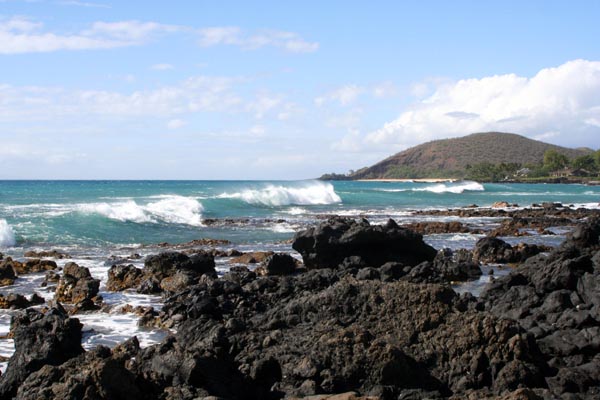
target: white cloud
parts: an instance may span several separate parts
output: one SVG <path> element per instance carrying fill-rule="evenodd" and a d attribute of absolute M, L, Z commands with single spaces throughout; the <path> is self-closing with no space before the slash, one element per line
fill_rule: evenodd
<path fill-rule="evenodd" d="M 86 29 L 75 32 L 53 32 L 45 30 L 43 24 L 23 17 L 13 17 L 9 19 L 0 19 L 0 54 L 14 54 L 68 50 L 106 49 L 139 45 L 146 43 L 153 38 L 159 35 L 179 33 L 195 34 L 199 36 L 199 44 L 203 47 L 208 47 L 220 45 L 234 45 L 246 50 L 253 50 L 269 46 L 282 49 L 292 53 L 306 53 L 316 51 L 320 45 L 316 42 L 307 42 L 298 33 L 274 30 L 262 30 L 250 34 L 245 32 L 239 27 L 212 27 L 199 29 L 187 26 L 163 24 L 151 21 L 147 22 L 134 20 L 110 22 L 98 21 L 93 23 Z M 103 7 L 103 4 L 77 1 L 63 1 L 58 4 L 86 7 Z"/>
<path fill-rule="evenodd" d="M 265 114 L 266 114 L 277 107 L 282 103 L 283 99 L 281 96 L 268 93 L 262 92 L 256 96 L 255 100 L 248 104 L 247 108 L 249 111 L 254 113 L 255 118 L 260 119 L 264 118 Z"/>
<path fill-rule="evenodd" d="M 373 86 L 372 91 L 373 96 L 377 98 L 386 98 L 391 97 L 397 94 L 397 89 L 393 82 L 389 81 L 385 81 L 380 83 Z"/>
<path fill-rule="evenodd" d="M 317 97 L 314 101 L 317 106 L 321 106 L 329 102 L 336 102 L 343 106 L 345 106 L 354 103 L 358 98 L 360 94 L 364 92 L 365 89 L 357 85 L 349 84 L 340 87 L 322 96 Z"/>
<path fill-rule="evenodd" d="M 160 71 L 173 70 L 174 68 L 175 67 L 171 64 L 165 63 L 158 63 L 160 64 L 155 64 L 151 66 L 151 69 L 154 70 Z"/>
<path fill-rule="evenodd" d="M 291 32 L 272 30 L 263 30 L 250 34 L 246 33 L 240 27 L 231 26 L 227 27 L 213 27 L 203 28 L 198 30 L 199 38 L 199 44 L 203 47 L 210 47 L 218 45 L 229 45 L 238 46 L 243 49 L 248 50 L 254 50 L 269 46 L 283 49 L 292 53 L 305 53 L 317 51 L 320 45 L 316 42 L 309 42 L 305 40 L 297 33 Z"/>
<path fill-rule="evenodd" d="M 89 8 L 104 8 L 108 9 L 112 7 L 111 6 L 107 4 L 88 2 L 72 0 L 66 0 L 62 1 L 59 1 L 58 4 L 60 5 L 69 6 L 73 6 Z"/>
<path fill-rule="evenodd" d="M 45 52 L 50 52 L 64 50 L 77 50 L 106 49 L 143 44 L 154 35 L 163 32 L 173 32 L 179 29 L 178 27 L 151 22 L 125 21 L 108 23 L 104 22 L 96 22 L 88 29 L 74 33 L 57 33 L 44 31 L 44 24 L 20 17 L 14 17 L 7 20 L 0 20 L 0 54 L 15 54 Z"/>
<path fill-rule="evenodd" d="M 178 129 L 186 125 L 186 123 L 184 120 L 180 119 L 172 119 L 168 121 L 167 126 L 167 127 L 169 130 L 173 130 Z"/>
<path fill-rule="evenodd" d="M 0 121 L 45 120 L 54 120 L 64 116 L 83 115 L 98 115 L 118 117 L 130 117 L 145 116 L 168 117 L 186 113 L 205 112 L 225 112 L 245 109 L 244 101 L 236 92 L 234 85 L 240 82 L 240 78 L 203 76 L 196 76 L 174 85 L 161 87 L 151 90 L 124 92 L 96 90 L 73 90 L 57 87 L 45 87 L 0 85 Z"/>
<path fill-rule="evenodd" d="M 381 128 L 368 134 L 365 139 L 365 144 L 382 146 L 393 145 L 405 147 L 431 140 L 457 136 L 484 131 L 499 131 L 519 133 L 530 137 L 551 138 L 554 143 L 566 145 L 578 145 L 591 135 L 598 135 L 600 130 L 590 122 L 600 120 L 600 62 L 574 60 L 554 68 L 543 69 L 531 78 L 518 76 L 514 74 L 498 75 L 476 79 L 467 79 L 439 84 L 430 96 L 410 107 L 397 118 L 387 123 Z"/>

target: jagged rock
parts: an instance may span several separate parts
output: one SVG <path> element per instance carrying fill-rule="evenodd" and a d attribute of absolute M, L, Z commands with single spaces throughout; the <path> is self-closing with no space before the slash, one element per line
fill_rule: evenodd
<path fill-rule="evenodd" d="M 9 257 L 0 261 L 0 286 L 8 286 L 13 284 L 17 276 L 15 270 L 14 266 L 16 262 L 15 262 Z"/>
<path fill-rule="evenodd" d="M 32 294 L 28 300 L 25 296 L 15 293 L 11 293 L 6 296 L 0 293 L 0 309 L 21 309 L 45 303 L 44 299 L 35 293 Z"/>
<path fill-rule="evenodd" d="M 266 259 L 256 270 L 257 274 L 268 275 L 288 275 L 293 273 L 296 271 L 297 265 L 296 261 L 293 257 L 288 254 L 273 254 Z"/>
<path fill-rule="evenodd" d="M 7 371 L 0 379 L 0 398 L 5 399 L 13 398 L 17 393 L 17 389 L 35 372 L 46 366 L 56 366 L 82 353 L 81 340 L 81 324 L 78 319 L 69 318 L 63 308 L 59 306 L 50 310 L 44 314 L 29 308 L 25 313 L 14 316 L 11 322 L 11 331 L 13 335 L 15 346 L 15 352 L 9 361 Z"/>
<path fill-rule="evenodd" d="M 545 380 L 554 397 L 576 392 L 583 398 L 600 396 L 600 288 L 600 270 L 596 261 L 600 245 L 600 220 L 593 220 L 578 227 L 561 246 L 546 256 L 540 255 L 530 258 L 509 274 L 494 281 L 482 293 L 480 301 L 485 309 L 500 317 L 514 320 L 533 335 L 544 358 L 552 369 L 545 374 Z"/>
<path fill-rule="evenodd" d="M 60 302 L 77 304 L 85 300 L 89 300 L 93 301 L 99 291 L 100 280 L 92 277 L 88 268 L 79 266 L 76 263 L 70 262 L 65 265 L 63 270 L 63 274 L 58 283 L 55 294 L 55 299 Z"/>
<path fill-rule="evenodd" d="M 108 269 L 108 279 L 106 283 L 106 290 L 111 291 L 120 291 L 132 288 L 135 288 L 139 286 L 142 280 L 143 273 L 142 269 L 138 268 L 131 264 L 127 265 L 114 265 Z"/>
<path fill-rule="evenodd" d="M 14 267 L 17 274 L 20 275 L 45 271 L 53 270 L 57 269 L 57 263 L 51 260 L 35 259 L 31 259 L 22 263 L 18 262 L 14 262 Z"/>
<path fill-rule="evenodd" d="M 260 263 L 266 261 L 268 257 L 274 255 L 274 252 L 270 251 L 262 252 L 261 250 L 256 252 L 245 253 L 229 260 L 229 263 L 234 264 L 253 264 Z"/>
<path fill-rule="evenodd" d="M 407 265 L 415 265 L 425 261 L 432 261 L 437 251 L 430 246 L 424 243 L 421 235 L 399 226 L 391 219 L 384 225 L 372 225 L 366 220 L 357 221 L 348 218 L 334 217 L 316 227 L 310 228 L 295 235 L 292 247 L 302 255 L 305 266 L 310 269 L 315 268 L 334 268 L 341 264 L 345 258 L 352 256 L 358 256 L 369 266 L 377 268 L 390 261 L 402 262 Z"/>
<path fill-rule="evenodd" d="M 61 252 L 56 250 L 46 251 L 37 251 L 31 250 L 24 253 L 24 257 L 31 258 L 52 258 L 59 259 L 72 258 L 69 254 Z"/>
<path fill-rule="evenodd" d="M 16 400 L 34 399 L 43 400 L 66 399 L 95 399 L 99 400 L 128 399 L 137 400 L 148 399 L 143 393 L 143 384 L 136 381 L 136 376 L 127 368 L 131 358 L 135 356 L 139 350 L 138 340 L 134 337 L 111 350 L 103 346 L 99 346 L 92 350 L 58 365 L 47 365 L 33 373 L 18 388 Z"/>
<path fill-rule="evenodd" d="M 460 222 L 456 221 L 444 222 L 432 221 L 430 222 L 418 222 L 404 225 L 402 226 L 406 228 L 424 235 L 438 234 L 449 233 L 468 233 L 472 231 L 469 228 Z"/>
<path fill-rule="evenodd" d="M 40 286 L 45 287 L 52 283 L 58 283 L 60 280 L 61 275 L 55 271 L 51 270 L 47 271 L 45 275 L 44 280 Z"/>

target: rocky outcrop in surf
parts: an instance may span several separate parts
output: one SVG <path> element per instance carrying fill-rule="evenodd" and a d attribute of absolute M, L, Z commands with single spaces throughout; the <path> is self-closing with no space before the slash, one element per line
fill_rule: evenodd
<path fill-rule="evenodd" d="M 468 294 L 458 295 L 449 287 L 448 281 L 475 278 L 482 272 L 469 251 L 433 251 L 421 246 L 420 235 L 404 230 L 391 222 L 382 227 L 337 218 L 298 234 L 305 259 L 313 263 L 304 273 L 260 275 L 239 265 L 219 278 L 206 272 L 193 284 L 169 295 L 160 314 L 144 320 L 177 330 L 160 344 L 140 350 L 134 340 L 112 350 L 101 347 L 81 355 L 76 344 L 70 356 L 49 366 L 33 368 L 27 374 L 0 381 L 0 388 L 8 387 L 20 398 L 72 398 L 87 393 L 91 399 L 119 398 L 126 391 L 131 399 L 193 399 L 211 396 L 228 399 L 276 399 L 351 392 L 380 399 L 455 398 L 562 398 L 593 399 L 599 397 L 600 338 L 600 221 L 592 221 L 574 231 L 564 244 L 549 254 L 530 257 L 508 275 L 494 280 L 479 299 Z M 147 258 L 146 267 L 157 275 L 190 269 L 190 258 L 170 253 Z M 17 352 L 34 351 L 39 344 L 16 340 Z M 402 237 L 413 246 L 392 247 Z"/>
<path fill-rule="evenodd" d="M 334 268 L 353 257 L 360 260 L 370 267 L 379 267 L 390 261 L 400 262 L 407 265 L 415 265 L 425 261 L 432 261 L 436 254 L 436 250 L 424 243 L 421 235 L 405 228 L 401 228 L 391 219 L 384 225 L 372 225 L 365 219 L 358 221 L 348 218 L 334 217 L 316 227 L 310 228 L 295 235 L 292 247 L 302 255 L 304 264 L 308 269 L 321 268 Z"/>

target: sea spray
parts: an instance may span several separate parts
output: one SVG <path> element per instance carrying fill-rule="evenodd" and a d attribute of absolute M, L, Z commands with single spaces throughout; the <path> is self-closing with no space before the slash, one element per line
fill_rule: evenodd
<path fill-rule="evenodd" d="M 76 206 L 76 210 L 85 214 L 99 214 L 111 219 L 123 222 L 150 223 L 156 223 L 160 222 L 191 225 L 192 226 L 202 226 L 202 216 L 203 206 L 196 199 L 176 195 L 164 197 L 158 201 L 145 204 L 139 204 L 132 200 L 109 203 L 105 202 L 101 203 L 92 203 L 80 204 Z"/>
<path fill-rule="evenodd" d="M 239 192 L 233 193 L 223 193 L 216 198 L 225 198 L 240 199 L 247 203 L 255 205 L 274 206 L 297 205 L 324 205 L 340 203 L 341 199 L 334 189 L 333 185 L 329 183 L 319 182 L 308 182 L 298 185 L 288 186 L 270 184 L 262 188 L 256 189 L 245 189 Z"/>
<path fill-rule="evenodd" d="M 10 247 L 15 245 L 16 243 L 14 232 L 12 228 L 5 219 L 0 219 L 0 247 Z"/>

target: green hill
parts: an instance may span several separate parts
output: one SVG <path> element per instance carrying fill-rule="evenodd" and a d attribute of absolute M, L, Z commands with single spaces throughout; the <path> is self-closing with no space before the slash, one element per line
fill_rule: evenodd
<path fill-rule="evenodd" d="M 348 177 L 352 179 L 418 178 L 462 178 L 466 176 L 468 167 L 486 162 L 494 164 L 507 163 L 514 163 L 524 165 L 542 163 L 546 150 L 554 150 L 566 156 L 570 159 L 591 153 L 591 149 L 575 149 L 562 147 L 534 140 L 519 135 L 508 133 L 489 132 L 472 134 L 464 137 L 432 141 L 413 147 L 392 156 L 370 167 L 361 169 Z"/>

